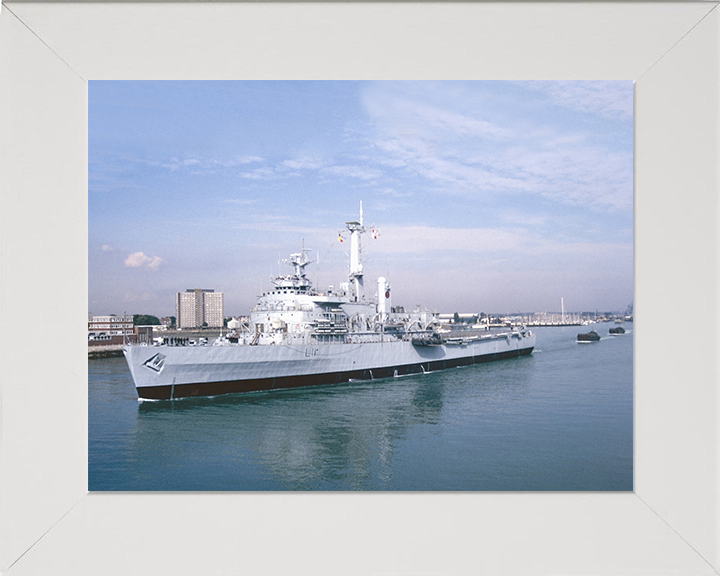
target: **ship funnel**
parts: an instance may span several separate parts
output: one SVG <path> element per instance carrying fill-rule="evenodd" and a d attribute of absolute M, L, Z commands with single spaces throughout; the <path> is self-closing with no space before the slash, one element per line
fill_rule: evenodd
<path fill-rule="evenodd" d="M 387 315 L 391 312 L 391 300 L 390 283 L 383 277 L 378 277 L 378 284 L 377 311 L 380 314 L 382 319 L 385 319 Z"/>

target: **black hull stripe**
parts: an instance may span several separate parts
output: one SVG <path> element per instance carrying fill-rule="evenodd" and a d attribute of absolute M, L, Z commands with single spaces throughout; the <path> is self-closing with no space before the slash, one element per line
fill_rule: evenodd
<path fill-rule="evenodd" d="M 353 380 L 365 380 L 385 378 L 442 370 L 457 367 L 519 357 L 531 354 L 533 347 L 523 349 L 479 356 L 425 362 L 407 365 L 375 368 L 368 370 L 361 370 L 332 373 L 276 377 L 257 379 L 224 381 L 201 383 L 170 385 L 137 388 L 139 398 L 158 400 L 175 398 L 213 396 L 226 394 L 321 385 L 336 384 Z"/>

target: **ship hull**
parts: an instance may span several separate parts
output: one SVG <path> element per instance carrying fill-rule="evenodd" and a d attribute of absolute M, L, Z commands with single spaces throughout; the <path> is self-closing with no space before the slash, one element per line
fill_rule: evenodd
<path fill-rule="evenodd" d="M 477 339 L 455 345 L 417 346 L 407 341 L 336 344 L 257 346 L 159 347 L 125 346 L 123 350 L 140 398 L 157 400 L 207 396 L 343 383 L 353 380 L 367 380 L 424 373 L 529 355 L 534 348 L 535 336 L 514 333 Z"/>

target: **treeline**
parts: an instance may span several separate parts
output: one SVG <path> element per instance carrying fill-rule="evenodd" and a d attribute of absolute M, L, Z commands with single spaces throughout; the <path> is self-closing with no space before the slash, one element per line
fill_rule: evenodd
<path fill-rule="evenodd" d="M 161 323 L 158 317 L 152 315 L 134 314 L 133 317 L 133 325 L 137 326 L 138 325 L 144 326 L 155 325 L 160 325 Z M 173 316 L 169 316 L 170 322 L 169 328 L 174 328 L 176 324 L 176 318 Z"/>
<path fill-rule="evenodd" d="M 137 326 L 138 325 L 160 325 L 160 321 L 157 317 L 150 315 L 133 314 L 133 325 Z"/>

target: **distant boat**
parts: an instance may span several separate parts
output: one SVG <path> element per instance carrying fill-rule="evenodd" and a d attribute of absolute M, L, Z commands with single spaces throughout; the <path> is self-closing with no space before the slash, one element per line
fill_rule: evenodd
<path fill-rule="evenodd" d="M 600 335 L 594 330 L 584 334 L 577 334 L 577 342 L 592 342 L 600 340 Z"/>
<path fill-rule="evenodd" d="M 620 335 L 625 333 L 625 332 L 624 328 L 620 327 L 610 328 L 609 333 L 612 335 Z"/>

